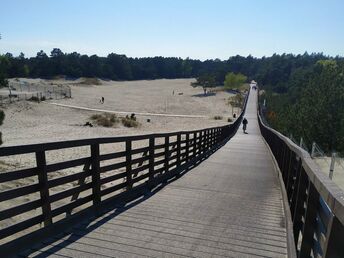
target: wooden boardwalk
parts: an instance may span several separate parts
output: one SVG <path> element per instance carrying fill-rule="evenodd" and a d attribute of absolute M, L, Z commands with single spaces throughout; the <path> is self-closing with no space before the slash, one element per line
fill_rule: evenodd
<path fill-rule="evenodd" d="M 111 211 L 99 218 L 78 224 L 73 229 L 34 247 L 22 255 L 34 257 L 195 257 L 287 257 L 287 236 L 284 210 L 280 185 L 271 155 L 263 140 L 258 127 L 256 104 L 257 100 L 256 91 L 251 91 L 245 116 L 248 120 L 248 134 L 243 134 L 241 130 L 224 146 L 203 162 L 177 180 L 173 181 L 156 193 L 123 207 Z"/>

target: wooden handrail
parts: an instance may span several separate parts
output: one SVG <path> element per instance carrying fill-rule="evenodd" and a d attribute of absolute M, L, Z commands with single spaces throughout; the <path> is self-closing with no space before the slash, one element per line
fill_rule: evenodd
<path fill-rule="evenodd" d="M 290 210 L 292 217 L 294 239 L 298 257 L 317 257 L 344 257 L 344 246 L 342 242 L 344 238 L 344 192 L 320 170 L 320 168 L 314 161 L 307 152 L 280 133 L 264 123 L 258 108 L 258 119 L 261 132 L 263 136 L 270 148 L 278 164 L 287 195 Z"/>

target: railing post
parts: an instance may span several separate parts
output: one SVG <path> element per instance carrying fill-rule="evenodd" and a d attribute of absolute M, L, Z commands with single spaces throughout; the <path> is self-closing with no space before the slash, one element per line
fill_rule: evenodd
<path fill-rule="evenodd" d="M 327 229 L 326 240 L 323 257 L 328 258 L 339 258 L 344 257 L 344 247 L 343 243 L 344 235 L 344 225 L 333 215 L 332 215 Z"/>
<path fill-rule="evenodd" d="M 181 164 L 181 133 L 177 133 L 177 150 L 176 167 L 179 167 Z"/>
<path fill-rule="evenodd" d="M 302 160 L 300 157 L 298 161 L 297 160 L 295 154 L 293 156 L 294 161 L 293 164 L 296 165 L 295 170 L 295 175 L 296 179 L 295 179 L 293 187 L 291 185 L 289 189 L 287 189 L 287 193 L 288 199 L 290 195 L 290 209 L 292 218 L 294 217 L 295 208 L 297 200 L 299 187 L 300 187 L 301 169 L 302 164 Z"/>
<path fill-rule="evenodd" d="M 165 173 L 167 173 L 169 169 L 169 151 L 170 153 L 169 148 L 169 136 L 165 136 L 165 160 L 164 165 L 165 169 Z"/>
<path fill-rule="evenodd" d="M 334 151 L 331 156 L 331 161 L 330 166 L 329 177 L 332 181 L 333 175 L 333 174 L 335 166 L 336 153 Z"/>
<path fill-rule="evenodd" d="M 97 205 L 101 202 L 100 179 L 100 170 L 99 151 L 99 143 L 97 143 L 91 145 L 91 159 L 92 171 L 91 169 L 92 175 L 92 182 L 93 186 L 92 187 L 93 201 L 93 205 Z"/>
<path fill-rule="evenodd" d="M 130 190 L 132 187 L 132 168 L 131 159 L 132 159 L 131 155 L 132 145 L 132 141 L 130 140 L 126 140 L 126 171 L 127 177 L 126 175 L 127 181 L 127 190 Z"/>
<path fill-rule="evenodd" d="M 45 151 L 39 151 L 35 153 L 36 155 L 36 161 L 37 165 L 38 177 L 40 192 L 40 198 L 42 202 L 42 211 L 44 222 L 44 226 L 48 226 L 48 225 L 52 224 L 52 218 L 51 209 L 50 198 L 49 194 L 48 181 L 46 167 L 46 160 Z"/>
<path fill-rule="evenodd" d="M 316 217 L 318 207 L 319 199 L 319 194 L 311 181 L 309 181 L 308 194 L 305 218 L 303 229 L 302 232 L 302 241 L 300 250 L 299 255 L 299 257 L 310 257 L 311 250 L 313 246 L 314 238 L 313 236 L 315 231 Z"/>
<path fill-rule="evenodd" d="M 150 181 L 154 179 L 154 151 L 155 139 L 152 135 L 149 139 L 149 179 Z"/>
<path fill-rule="evenodd" d="M 186 138 L 185 143 L 186 141 L 185 150 L 185 159 L 187 163 L 189 160 L 189 143 L 190 145 L 189 140 L 189 134 L 190 133 L 186 132 Z"/>
<path fill-rule="evenodd" d="M 307 175 L 301 165 L 300 174 L 300 176 L 295 199 L 296 199 L 295 204 L 294 212 L 292 212 L 293 216 L 293 229 L 295 244 L 297 247 L 298 243 L 299 235 L 302 228 L 302 217 L 304 213 L 304 204 L 306 197 L 306 192 L 308 181 Z"/>
<path fill-rule="evenodd" d="M 197 132 L 194 132 L 193 135 L 194 142 L 193 143 L 193 158 L 196 158 L 197 154 Z"/>

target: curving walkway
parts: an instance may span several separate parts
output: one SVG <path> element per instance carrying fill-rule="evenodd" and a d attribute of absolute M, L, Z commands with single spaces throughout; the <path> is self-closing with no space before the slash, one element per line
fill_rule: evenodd
<path fill-rule="evenodd" d="M 77 225 L 70 231 L 61 236 L 48 240 L 44 245 L 35 247 L 35 252 L 30 251 L 30 257 L 114 257 L 269 257 L 287 257 L 287 236 L 284 210 L 281 191 L 276 171 L 270 154 L 259 131 L 256 112 L 257 93 L 253 90 L 248 102 L 246 113 L 248 121 L 248 134 L 243 134 L 241 130 L 224 146 L 199 165 L 155 194 L 144 200 L 133 205 L 113 211 L 91 222 Z"/>

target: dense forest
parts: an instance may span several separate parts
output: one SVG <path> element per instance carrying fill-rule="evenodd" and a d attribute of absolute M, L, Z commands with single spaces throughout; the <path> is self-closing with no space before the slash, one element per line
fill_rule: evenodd
<path fill-rule="evenodd" d="M 17 57 L 9 53 L 0 56 L 0 85 L 6 85 L 4 78 L 28 77 L 37 78 L 51 78 L 62 75 L 70 79 L 81 77 L 96 77 L 114 80 L 131 80 L 169 78 L 192 78 L 212 75 L 214 83 L 220 85 L 224 83 L 226 75 L 231 72 L 236 74 L 240 73 L 246 76 L 248 80 L 255 79 L 265 92 L 261 99 L 266 99 L 266 117 L 269 123 L 275 128 L 286 135 L 293 134 L 296 139 L 302 137 L 309 146 L 314 140 L 327 151 L 344 151 L 344 59 L 340 57 L 331 57 L 318 53 L 297 55 L 289 54 L 275 54 L 270 57 L 256 58 L 252 56 L 243 57 L 238 55 L 222 61 L 218 59 L 202 61 L 188 58 L 160 57 L 132 58 L 112 53 L 105 57 L 82 55 L 78 53 L 65 53 L 56 47 L 49 55 L 42 51 L 38 52 L 36 56 L 28 58 L 22 53 Z"/>
<path fill-rule="evenodd" d="M 28 58 L 22 53 L 18 56 L 14 56 L 10 53 L 1 56 L 0 65 L 0 72 L 4 73 L 10 78 L 20 77 L 43 78 L 50 78 L 60 75 L 64 75 L 68 78 L 89 77 L 96 77 L 114 80 L 133 80 L 167 78 L 188 78 L 197 77 L 204 74 L 214 74 L 217 84 L 223 84 L 227 72 L 241 73 L 260 82 L 261 85 L 274 87 L 279 92 L 285 92 L 287 86 L 283 84 L 288 81 L 290 74 L 297 69 L 308 67 L 320 60 L 329 58 L 321 54 L 315 54 L 291 55 L 293 54 L 274 55 L 270 57 L 257 58 L 250 56 L 244 57 L 239 55 L 231 57 L 227 60 L 222 61 L 218 59 L 202 61 L 188 58 L 184 59 L 171 57 L 162 57 L 132 58 L 112 53 L 105 57 L 82 55 L 76 52 L 70 53 L 65 53 L 55 47 L 48 56 L 44 51 L 39 51 L 35 57 Z"/>

